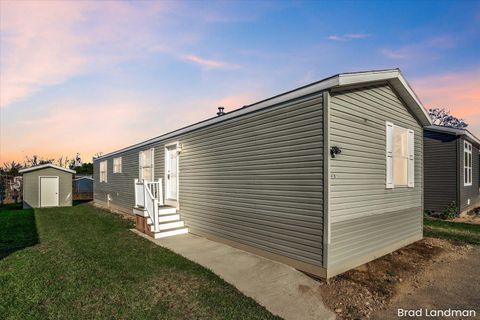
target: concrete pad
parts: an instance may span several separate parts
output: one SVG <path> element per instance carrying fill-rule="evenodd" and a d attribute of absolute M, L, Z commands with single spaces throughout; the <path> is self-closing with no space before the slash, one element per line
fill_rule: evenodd
<path fill-rule="evenodd" d="M 199 264 L 215 273 L 227 282 L 233 285 L 244 294 L 252 298 L 265 307 L 272 313 L 286 319 L 301 319 L 306 320 L 311 319 L 322 320 L 335 319 L 335 314 L 324 305 L 320 293 L 320 286 L 315 280 L 289 266 L 216 242 L 190 234 L 158 239 L 153 239 L 133 229 L 132 231 L 146 238 L 160 246 L 167 248 L 182 256 Z"/>

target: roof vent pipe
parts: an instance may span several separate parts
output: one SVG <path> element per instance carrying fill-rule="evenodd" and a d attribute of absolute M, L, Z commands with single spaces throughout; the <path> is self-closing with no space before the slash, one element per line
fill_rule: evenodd
<path fill-rule="evenodd" d="M 224 107 L 218 107 L 218 109 L 217 116 L 221 116 L 225 114 L 224 109 Z"/>

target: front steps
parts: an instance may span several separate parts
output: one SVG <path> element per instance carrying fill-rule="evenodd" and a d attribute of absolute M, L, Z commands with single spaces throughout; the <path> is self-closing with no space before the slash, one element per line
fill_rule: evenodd
<path fill-rule="evenodd" d="M 154 229 L 153 223 L 149 217 L 147 212 L 141 208 L 134 208 L 133 210 L 136 217 L 136 229 L 156 239 L 177 235 L 184 234 L 188 234 L 188 228 L 185 227 L 184 221 L 180 219 L 180 215 L 177 212 L 176 208 L 168 206 L 159 206 L 158 214 L 159 222 L 159 231 L 155 232 Z"/>

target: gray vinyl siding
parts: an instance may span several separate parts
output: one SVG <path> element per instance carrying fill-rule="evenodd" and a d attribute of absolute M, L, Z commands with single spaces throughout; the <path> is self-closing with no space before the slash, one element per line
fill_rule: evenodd
<path fill-rule="evenodd" d="M 40 207 L 39 194 L 40 190 L 39 179 L 40 176 L 52 176 L 59 177 L 59 206 L 72 206 L 72 178 L 74 174 L 53 168 L 45 168 L 23 173 L 23 208 L 35 208 Z"/>
<path fill-rule="evenodd" d="M 458 139 L 458 147 L 459 169 L 460 175 L 459 184 L 460 212 L 468 211 L 470 209 L 480 206 L 479 178 L 479 146 L 472 142 L 468 140 L 472 145 L 472 186 L 464 186 L 464 138 L 460 138 L 462 139 Z M 468 205 L 468 199 L 470 199 L 470 205 Z"/>
<path fill-rule="evenodd" d="M 444 212 L 447 207 L 454 201 L 458 207 L 459 203 L 457 197 L 457 187 L 459 180 L 459 172 L 457 146 L 459 139 L 454 135 L 425 130 L 424 133 L 424 181 L 425 185 L 424 192 L 424 209 L 435 212 Z"/>
<path fill-rule="evenodd" d="M 206 233 L 314 265 L 322 266 L 323 234 L 323 118 L 322 92 L 250 113 L 140 148 L 112 156 L 107 158 L 108 183 L 99 183 L 99 161 L 94 162 L 95 199 L 105 202 L 106 195 L 110 193 L 111 203 L 131 211 L 134 205 L 133 180 L 138 177 L 138 151 L 155 147 L 155 178 L 164 177 L 164 145 L 176 141 L 182 142 L 183 150 L 179 157 L 179 191 L 180 215 L 192 232 Z M 122 174 L 113 174 L 113 158 L 122 156 Z"/>
<path fill-rule="evenodd" d="M 330 161 L 329 211 L 330 231 L 330 241 L 328 247 L 328 268 L 341 269 L 355 261 L 360 264 L 387 252 L 381 251 L 389 247 L 391 252 L 404 244 L 409 239 L 422 237 L 422 190 L 423 136 L 422 127 L 394 92 L 389 85 L 379 85 L 371 87 L 332 93 L 329 109 L 329 146 L 339 146 L 343 152 Z M 386 121 L 415 131 L 415 188 L 399 187 L 386 190 Z"/>

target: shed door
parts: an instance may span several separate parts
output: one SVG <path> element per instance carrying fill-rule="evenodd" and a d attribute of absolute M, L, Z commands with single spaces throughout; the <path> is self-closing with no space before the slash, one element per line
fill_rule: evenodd
<path fill-rule="evenodd" d="M 59 177 L 40 177 L 40 207 L 55 207 L 59 205 Z"/>

